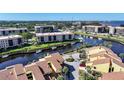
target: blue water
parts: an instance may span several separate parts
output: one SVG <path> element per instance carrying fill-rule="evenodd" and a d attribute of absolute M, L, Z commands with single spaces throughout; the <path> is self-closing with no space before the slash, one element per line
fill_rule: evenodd
<path fill-rule="evenodd" d="M 107 24 L 105 25 L 117 26 L 124 25 L 124 21 L 102 21 L 99 23 Z"/>
<path fill-rule="evenodd" d="M 34 60 L 38 60 L 38 59 L 43 57 L 46 56 L 47 53 L 49 53 L 49 54 L 57 52 L 62 53 L 69 50 L 75 49 L 81 46 L 83 44 L 81 43 L 77 43 L 72 46 L 66 46 L 60 49 L 59 49 L 52 51 L 53 50 L 43 52 L 38 54 L 34 53 L 29 55 L 24 55 L 19 57 L 13 58 L 15 59 L 10 59 L 7 61 L 0 63 L 0 69 L 3 69 L 9 66 L 16 64 L 21 64 L 25 65 L 30 63 Z M 124 45 L 121 44 L 116 42 L 111 42 L 112 46 L 111 48 L 113 52 L 115 52 L 118 56 L 120 53 L 124 53 Z M 85 43 L 95 46 L 101 44 L 103 44 L 105 42 L 109 42 L 105 40 L 92 39 L 90 38 L 83 37 L 84 41 L 84 43 Z M 124 59 L 122 59 L 123 61 L 124 63 Z"/>

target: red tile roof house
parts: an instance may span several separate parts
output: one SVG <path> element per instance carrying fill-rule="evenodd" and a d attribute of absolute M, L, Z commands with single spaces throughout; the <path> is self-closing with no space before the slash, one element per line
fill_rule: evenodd
<path fill-rule="evenodd" d="M 55 73 L 59 73 L 59 72 L 62 67 L 62 65 L 64 61 L 63 57 L 58 53 L 53 53 L 55 54 L 52 54 L 41 59 L 37 62 L 24 66 L 22 64 L 18 64 L 5 68 L 7 69 L 0 70 L 0 80 L 33 80 L 31 79 L 36 80 L 46 80 L 44 79 L 48 80 L 51 79 L 50 75 L 52 72 L 53 70 Z M 51 66 L 50 68 L 49 64 L 50 62 Z"/>

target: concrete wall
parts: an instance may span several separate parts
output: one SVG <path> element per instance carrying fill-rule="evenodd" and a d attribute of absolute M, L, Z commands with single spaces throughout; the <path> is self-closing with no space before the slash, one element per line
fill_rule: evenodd
<path fill-rule="evenodd" d="M 105 63 L 107 64 L 101 64 L 93 65 L 96 67 L 96 71 L 99 71 L 103 73 L 104 71 L 104 73 L 108 73 L 109 69 L 109 63 Z"/>
<path fill-rule="evenodd" d="M 118 72 L 123 71 L 124 73 L 124 68 L 114 63 L 113 62 L 112 67 L 114 67 L 114 72 Z"/>

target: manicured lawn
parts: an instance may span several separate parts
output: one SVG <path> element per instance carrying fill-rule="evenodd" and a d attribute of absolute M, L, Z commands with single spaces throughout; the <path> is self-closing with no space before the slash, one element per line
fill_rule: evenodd
<path fill-rule="evenodd" d="M 49 43 L 34 45 L 31 45 L 20 47 L 13 49 L 6 50 L 5 52 L 0 53 L 0 55 L 12 54 L 19 53 L 23 53 L 35 51 L 39 49 L 46 49 L 51 47 L 64 45 L 69 44 L 72 42 L 76 42 L 78 40 L 74 40 L 72 41 L 57 42 Z"/>

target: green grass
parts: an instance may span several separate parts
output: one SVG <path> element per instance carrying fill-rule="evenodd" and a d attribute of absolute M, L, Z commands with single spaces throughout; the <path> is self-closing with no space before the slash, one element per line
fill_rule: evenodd
<path fill-rule="evenodd" d="M 111 36 L 109 34 L 107 35 L 101 35 L 103 34 L 99 35 L 101 34 L 96 34 L 94 35 L 90 33 L 80 32 L 75 32 L 75 34 L 87 36 L 97 37 L 98 38 L 102 38 L 108 40 L 110 40 L 118 42 L 122 44 L 124 44 L 124 37 L 123 36 L 121 37 L 117 35 Z"/>
<path fill-rule="evenodd" d="M 0 55 L 4 55 L 8 54 L 12 55 L 10 54 L 22 53 L 31 52 L 41 49 L 46 49 L 54 46 L 58 46 L 70 44 L 71 42 L 75 42 L 78 40 L 74 40 L 70 41 L 58 42 L 48 43 L 35 45 L 31 45 L 20 47 L 13 49 L 6 50 L 5 52 L 0 53 Z"/>

